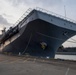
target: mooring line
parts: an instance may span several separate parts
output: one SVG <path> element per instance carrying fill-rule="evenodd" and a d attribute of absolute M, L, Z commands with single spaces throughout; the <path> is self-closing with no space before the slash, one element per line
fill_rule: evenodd
<path fill-rule="evenodd" d="M 27 45 L 25 49 L 22 53 L 23 55 L 27 49 L 32 37 L 32 34 L 31 34 Z"/>

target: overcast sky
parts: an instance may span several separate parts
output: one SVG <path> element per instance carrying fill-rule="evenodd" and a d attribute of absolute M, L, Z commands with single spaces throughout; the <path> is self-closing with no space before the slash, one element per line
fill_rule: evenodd
<path fill-rule="evenodd" d="M 8 27 L 14 24 L 22 15 L 26 10 L 30 8 L 39 7 L 45 9 L 46 9 L 53 12 L 63 16 L 65 16 L 64 6 L 65 6 L 66 12 L 66 17 L 70 18 L 74 20 L 76 20 L 76 0 L 0 0 L 0 30 L 2 26 L 4 26 Z M 68 47 L 72 46 L 70 47 L 75 46 L 76 48 L 76 44 L 67 42 L 65 43 L 64 44 L 65 47 L 70 46 Z M 76 38 L 75 36 L 74 39 Z"/>

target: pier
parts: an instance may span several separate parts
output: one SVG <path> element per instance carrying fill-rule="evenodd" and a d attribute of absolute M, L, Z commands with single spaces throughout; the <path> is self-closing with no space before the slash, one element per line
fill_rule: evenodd
<path fill-rule="evenodd" d="M 35 75 L 76 75 L 76 61 L 71 61 L 63 60 L 59 60 L 55 59 L 57 60 L 51 59 L 38 58 L 36 57 L 37 58 L 33 57 L 17 56 L 11 56 L 0 54 L 0 75 L 32 75 L 30 74 Z"/>

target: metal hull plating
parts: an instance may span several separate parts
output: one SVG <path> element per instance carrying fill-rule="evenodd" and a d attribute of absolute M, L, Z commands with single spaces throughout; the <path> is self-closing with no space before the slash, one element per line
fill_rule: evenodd
<path fill-rule="evenodd" d="M 17 52 L 17 55 L 20 51 L 21 54 L 25 54 L 28 53 L 29 55 L 43 57 L 47 57 L 54 58 L 56 52 L 60 45 L 64 42 L 71 37 L 76 34 L 75 27 L 76 27 L 74 23 L 70 22 L 54 16 L 49 15 L 51 16 L 48 15 L 50 14 L 43 13 L 39 11 L 33 10 L 30 14 L 27 20 L 26 19 L 27 17 L 24 19 L 18 24 L 19 32 L 14 35 L 2 43 L 0 49 L 1 47 L 2 52 L 11 52 L 16 54 Z"/>
<path fill-rule="evenodd" d="M 26 28 L 25 26 L 19 31 L 22 32 L 18 38 L 12 42 L 10 40 L 10 43 L 6 46 L 3 48 L 3 52 L 7 52 L 18 53 L 20 52 L 24 54 L 27 53 L 31 55 L 36 56 L 46 57 L 48 56 L 53 58 L 55 55 L 55 53 L 59 46 L 70 37 L 73 36 L 76 32 L 66 29 L 59 27 L 56 26 L 42 20 L 39 19 L 35 20 L 31 22 L 28 23 Z M 40 44 L 41 42 L 45 42 L 47 45 L 46 49 L 43 49 Z M 66 30 L 67 31 L 69 36 L 69 37 L 67 37 L 63 34 Z M 15 35 L 16 38 L 18 35 Z"/>

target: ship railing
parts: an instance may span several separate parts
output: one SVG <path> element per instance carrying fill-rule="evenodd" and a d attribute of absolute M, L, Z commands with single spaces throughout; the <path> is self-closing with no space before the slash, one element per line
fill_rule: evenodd
<path fill-rule="evenodd" d="M 76 24 L 76 21 L 65 16 L 60 15 L 55 13 L 51 11 L 49 11 L 45 9 L 38 7 L 34 8 L 39 11 L 43 12 L 50 15 L 63 19 L 67 21 L 69 21 Z"/>
<path fill-rule="evenodd" d="M 27 18 L 27 15 L 34 9 L 30 8 L 29 9 L 17 20 L 13 26 L 14 27 L 20 23 L 24 18 Z"/>
<path fill-rule="evenodd" d="M 26 16 L 33 10 L 35 10 L 40 11 L 47 14 L 57 17 L 63 19 L 67 21 L 69 21 L 76 24 L 76 21 L 66 17 L 55 13 L 51 11 L 49 11 L 45 9 L 38 7 L 37 7 L 33 9 L 31 8 L 30 8 L 19 18 L 13 26 L 15 27 L 17 25 L 22 21 L 23 21 L 24 17 L 26 21 L 29 16 Z"/>

